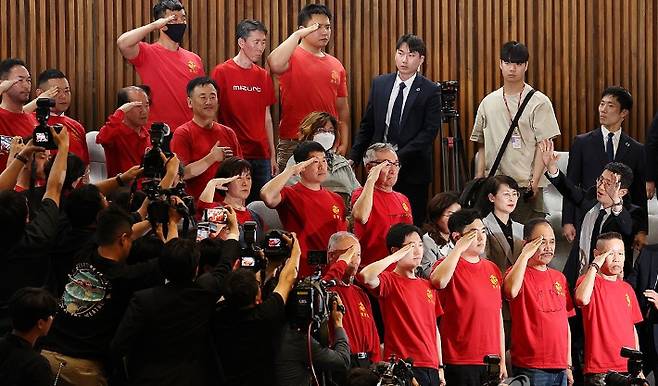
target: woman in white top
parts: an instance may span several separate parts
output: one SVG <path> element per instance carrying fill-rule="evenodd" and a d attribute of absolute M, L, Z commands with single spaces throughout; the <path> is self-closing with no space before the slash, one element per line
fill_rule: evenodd
<path fill-rule="evenodd" d="M 423 236 L 424 253 L 419 269 L 419 276 L 429 278 L 435 262 L 447 256 L 454 246 L 449 236 L 448 220 L 452 214 L 460 210 L 459 197 L 456 192 L 444 192 L 436 194 L 429 202 L 428 207 L 427 218 L 423 226 L 424 235 Z"/>

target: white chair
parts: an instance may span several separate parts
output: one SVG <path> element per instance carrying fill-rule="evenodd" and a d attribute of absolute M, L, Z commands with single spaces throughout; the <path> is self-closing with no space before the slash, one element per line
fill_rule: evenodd
<path fill-rule="evenodd" d="M 248 209 L 254 212 L 262 218 L 264 223 L 265 230 L 278 229 L 284 229 L 280 219 L 278 213 L 275 209 L 271 209 L 267 207 L 263 201 L 254 201 L 246 205 Z"/>
<path fill-rule="evenodd" d="M 104 149 L 101 145 L 96 143 L 96 137 L 99 131 L 91 131 L 86 134 L 86 141 L 89 153 L 89 157 L 90 161 L 89 165 L 90 171 L 90 183 L 93 183 L 107 179 L 106 161 Z"/>

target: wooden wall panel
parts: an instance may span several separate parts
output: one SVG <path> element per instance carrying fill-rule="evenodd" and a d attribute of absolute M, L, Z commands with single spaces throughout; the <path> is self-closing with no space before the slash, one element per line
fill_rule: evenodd
<path fill-rule="evenodd" d="M 559 149 L 567 150 L 573 137 L 596 126 L 599 94 L 606 85 L 619 84 L 629 89 L 635 98 L 635 106 L 624 128 L 635 137 L 643 141 L 646 127 L 658 108 L 658 78 L 654 74 L 658 61 L 655 35 L 658 0 L 630 0 L 622 2 L 613 0 L 459 0 L 320 0 L 334 12 L 333 38 L 327 50 L 342 61 L 348 72 L 352 132 L 356 131 L 368 97 L 371 79 L 376 75 L 394 70 L 393 53 L 396 40 L 403 33 L 412 32 L 422 36 L 427 44 L 428 54 L 422 72 L 433 80 L 459 79 L 461 88 L 458 103 L 462 136 L 468 138 L 478 104 L 483 96 L 499 87 L 498 53 L 502 42 L 513 39 L 526 42 L 531 54 L 528 81 L 552 98 L 563 135 L 557 141 Z M 151 21 L 151 0 L 0 0 L 0 58 L 19 57 L 25 59 L 34 77 L 42 70 L 52 67 L 60 68 L 69 76 L 73 89 L 73 104 L 69 115 L 80 119 L 88 129 L 97 129 L 114 109 L 116 89 L 139 81 L 132 67 L 121 58 L 114 40 L 123 32 Z M 270 50 L 286 39 L 296 27 L 297 14 L 307 1 L 297 0 L 182 0 L 188 11 L 189 28 L 182 45 L 201 55 L 207 71 L 235 54 L 235 24 L 243 18 L 258 18 L 269 28 Z M 468 156 L 472 156 L 473 146 L 467 142 Z"/>

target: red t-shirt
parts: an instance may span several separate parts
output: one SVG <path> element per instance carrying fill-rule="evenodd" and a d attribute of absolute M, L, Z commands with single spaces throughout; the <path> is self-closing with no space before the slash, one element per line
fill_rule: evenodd
<path fill-rule="evenodd" d="M 379 275 L 380 284 L 373 292 L 379 299 L 385 329 L 384 340 L 384 358 L 388 359 L 392 353 L 401 358 L 413 358 L 415 366 L 419 367 L 438 368 L 437 325 L 437 318 L 445 313 L 437 293 L 428 280 L 421 278 L 412 279 L 404 277 L 394 272 L 386 271 Z"/>
<path fill-rule="evenodd" d="M 212 73 L 212 77 L 219 86 L 219 105 L 218 122 L 234 129 L 242 147 L 245 158 L 250 159 L 267 159 L 271 157 L 265 122 L 266 108 L 276 102 L 272 81 L 266 70 L 254 64 L 249 69 L 245 69 L 236 64 L 231 58 L 225 62 L 216 66 Z"/>
<path fill-rule="evenodd" d="M 313 273 L 307 261 L 307 251 L 326 251 L 328 242 L 331 235 L 338 231 L 347 231 L 347 226 L 344 202 L 339 195 L 324 188 L 316 191 L 310 189 L 299 182 L 291 186 L 284 187 L 281 192 L 281 201 L 276 208 L 284 229 L 290 232 L 295 232 L 300 243 L 301 257 L 299 278 Z"/>
<path fill-rule="evenodd" d="M 524 368 L 547 369 L 566 369 L 568 364 L 567 354 L 568 346 L 568 318 L 575 315 L 575 311 L 565 276 L 559 271 L 549 268 L 543 271 L 528 267 L 526 271 L 521 289 L 516 297 L 509 301 L 512 321 L 511 338 L 512 343 L 511 348 L 512 363 L 516 366 Z"/>
<path fill-rule="evenodd" d="M 370 361 L 377 362 L 381 360 L 380 343 L 379 337 L 373 317 L 370 301 L 365 291 L 355 284 L 349 285 L 340 284 L 341 281 L 347 268 L 347 264 L 343 261 L 338 261 L 330 266 L 323 279 L 328 280 L 336 279 L 340 283 L 333 288 L 329 289 L 338 293 L 347 311 L 343 318 L 343 326 L 348 337 L 351 352 L 355 354 L 364 352 L 369 354 Z"/>
<path fill-rule="evenodd" d="M 113 114 L 109 116 L 106 123 L 99 131 L 96 138 L 96 143 L 101 144 L 104 148 L 106 160 L 107 175 L 111 177 L 128 170 L 130 167 L 141 164 L 145 151 L 150 145 L 150 135 L 147 127 L 142 127 L 138 133 L 134 130 L 123 123 L 125 113 L 121 110 L 117 109 Z"/>
<path fill-rule="evenodd" d="M 66 128 L 67 128 L 69 136 L 69 152 L 74 154 L 77 156 L 87 165 L 89 164 L 89 154 L 86 139 L 86 130 L 79 122 L 65 115 L 51 115 L 48 121 L 48 125 L 53 126 L 51 125 L 59 124 Z"/>
<path fill-rule="evenodd" d="M 354 233 L 360 241 L 362 246 L 362 255 L 361 266 L 364 267 L 389 255 L 386 245 L 386 236 L 391 226 L 398 223 L 404 223 L 413 224 L 410 202 L 404 194 L 397 192 L 385 192 L 375 188 L 373 194 L 373 203 L 371 213 L 365 225 L 358 221 L 354 221 Z M 363 191 L 361 187 L 354 190 L 351 200 L 352 207 Z M 395 264 L 392 264 L 387 270 L 391 270 L 395 268 Z"/>
<path fill-rule="evenodd" d="M 338 116 L 336 104 L 336 98 L 348 96 L 345 69 L 338 59 L 326 53 L 324 57 L 318 57 L 298 46 L 293 53 L 289 61 L 289 68 L 279 76 L 280 96 L 282 107 L 280 126 L 280 137 L 284 139 L 297 139 L 301 121 L 310 113 L 316 111 L 327 112 L 336 117 Z"/>
<path fill-rule="evenodd" d="M 589 305 L 582 307 L 583 324 L 585 339 L 585 356 L 584 373 L 605 373 L 610 370 L 621 372 L 627 372 L 627 359 L 621 357 L 620 352 L 622 347 L 636 348 L 634 325 L 643 320 L 639 305 L 632 287 L 623 280 L 610 281 L 597 274 Z M 585 276 L 580 276 L 577 282 L 578 287 Z"/>
<path fill-rule="evenodd" d="M 445 311 L 440 323 L 440 328 L 444 363 L 456 365 L 481 365 L 485 355 L 501 355 L 501 317 L 502 301 L 501 292 L 502 278 L 499 268 L 491 261 L 483 259 L 476 263 L 471 263 L 460 257 L 452 278 L 444 289 L 439 290 L 440 301 Z"/>
<path fill-rule="evenodd" d="M 32 114 L 24 113 L 16 113 L 0 108 L 0 135 L 11 136 L 19 136 L 23 138 L 31 137 L 35 127 L 38 123 L 36 119 Z M 0 154 L 0 172 L 4 170 L 7 164 L 8 153 Z"/>
<path fill-rule="evenodd" d="M 205 74 L 201 57 L 181 47 L 175 51 L 169 50 L 157 43 L 150 44 L 140 41 L 138 56 L 128 61 L 133 64 L 142 82 L 150 87 L 152 92 L 152 101 L 149 114 L 151 122 L 166 122 L 172 131 L 192 118 L 192 112 L 187 103 L 186 87 L 189 81 Z"/>
<path fill-rule="evenodd" d="M 208 154 L 218 140 L 221 147 L 230 147 L 234 156 L 242 158 L 243 157 L 240 145 L 234 131 L 230 128 L 222 125 L 214 121 L 211 129 L 207 129 L 198 125 L 191 120 L 176 129 L 170 144 L 171 151 L 175 153 L 184 165 L 200 160 Z M 208 169 L 198 176 L 185 181 L 186 183 L 186 191 L 197 200 L 210 179 L 214 178 L 219 167 L 219 163 L 213 163 Z"/>

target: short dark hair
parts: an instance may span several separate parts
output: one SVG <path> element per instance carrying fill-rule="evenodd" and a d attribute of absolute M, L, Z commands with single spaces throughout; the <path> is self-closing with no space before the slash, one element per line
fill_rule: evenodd
<path fill-rule="evenodd" d="M 91 184 L 87 184 L 78 187 L 69 194 L 65 203 L 65 212 L 69 221 L 74 228 L 81 228 L 86 227 L 95 223 L 99 212 L 103 209 L 103 198 L 100 191 L 96 185 Z"/>
<path fill-rule="evenodd" d="M 219 92 L 219 89 L 215 81 L 209 77 L 205 76 L 201 76 L 193 79 L 187 84 L 187 96 L 190 97 L 196 87 L 205 86 L 210 84 L 214 87 L 217 92 Z"/>
<path fill-rule="evenodd" d="M 267 35 L 268 31 L 264 24 L 260 21 L 253 19 L 244 19 L 237 24 L 236 29 L 236 40 L 241 38 L 246 40 L 249 36 L 251 32 L 256 31 L 260 31 Z"/>
<path fill-rule="evenodd" d="M 532 235 L 536 227 L 543 224 L 551 226 L 550 222 L 544 218 L 534 218 L 529 220 L 524 224 L 523 233 L 523 239 L 526 241 L 532 241 Z"/>
<path fill-rule="evenodd" d="M 397 42 L 396 46 L 396 50 L 400 49 L 401 45 L 405 43 L 407 44 L 410 52 L 416 52 L 420 54 L 418 55 L 425 56 L 426 54 L 426 46 L 423 40 L 419 37 L 413 34 L 405 34 L 400 37 Z"/>
<path fill-rule="evenodd" d="M 160 269 L 166 279 L 175 284 L 180 284 L 192 281 L 196 275 L 200 254 L 196 241 L 187 239 L 176 238 L 166 243 L 163 251 L 158 261 Z"/>
<path fill-rule="evenodd" d="M 142 92 L 146 94 L 148 99 L 149 95 L 148 93 L 144 88 L 140 86 L 128 86 L 122 88 L 118 90 L 117 95 L 117 108 L 118 108 L 127 103 L 131 102 L 130 97 L 130 92 Z"/>
<path fill-rule="evenodd" d="M 430 199 L 427 209 L 427 216 L 424 224 L 423 225 L 423 230 L 439 245 L 443 245 L 449 240 L 444 240 L 441 235 L 437 225 L 437 222 L 445 212 L 447 208 L 456 203 L 460 203 L 459 196 L 456 192 L 440 192 Z"/>
<path fill-rule="evenodd" d="M 10 58 L 0 62 L 0 79 L 7 79 L 9 73 L 14 67 L 19 66 L 27 67 L 24 61 L 21 60 L 16 58 Z"/>
<path fill-rule="evenodd" d="M 19 332 L 27 332 L 36 326 L 39 320 L 46 320 L 50 317 L 56 314 L 58 307 L 57 299 L 43 288 L 24 287 L 19 289 L 11 296 L 8 306 L 12 322 L 12 327 Z"/>
<path fill-rule="evenodd" d="M 99 246 L 107 246 L 113 244 L 124 233 L 131 233 L 132 220 L 131 216 L 125 211 L 114 205 L 113 204 L 99 212 L 98 216 L 96 232 L 96 241 Z"/>
<path fill-rule="evenodd" d="M 393 247 L 400 248 L 403 246 L 405 238 L 412 233 L 416 233 L 420 236 L 422 236 L 422 231 L 416 226 L 412 224 L 404 223 L 398 223 L 391 226 L 388 231 L 386 237 L 386 245 L 389 252 Z"/>
<path fill-rule="evenodd" d="M 625 189 L 629 188 L 632 183 L 634 178 L 634 174 L 632 169 L 627 165 L 623 163 L 619 162 L 611 162 L 606 165 L 604 169 L 616 174 L 620 175 L 620 187 Z"/>
<path fill-rule="evenodd" d="M 529 58 L 529 54 L 528 49 L 524 44 L 516 41 L 509 41 L 504 44 L 501 49 L 500 56 L 500 60 L 507 62 L 520 64 L 528 62 Z"/>
<path fill-rule="evenodd" d="M 68 153 L 67 158 L 67 166 L 66 170 L 65 179 L 63 183 L 63 190 L 68 191 L 73 189 L 72 185 L 74 181 L 84 176 L 86 172 L 87 167 L 82 159 L 73 153 Z M 49 176 L 52 166 L 54 162 L 54 157 L 48 161 L 44 167 L 44 171 L 47 176 Z"/>
<path fill-rule="evenodd" d="M 241 268 L 230 273 L 225 280 L 225 295 L 228 305 L 235 308 L 242 308 L 254 304 L 258 293 L 259 285 L 255 274 L 253 271 Z"/>
<path fill-rule="evenodd" d="M 475 209 L 462 209 L 451 216 L 448 221 L 448 226 L 450 233 L 454 232 L 461 233 L 464 231 L 465 227 L 472 223 L 478 219 L 483 219 L 479 211 Z"/>
<path fill-rule="evenodd" d="M 312 17 L 312 15 L 323 15 L 327 16 L 330 21 L 332 20 L 332 15 L 327 6 L 323 4 L 308 4 L 303 8 L 301 9 L 298 15 L 298 26 L 306 26 L 306 24 Z"/>
<path fill-rule="evenodd" d="M 153 16 L 155 20 L 162 18 L 165 14 L 167 10 L 173 11 L 177 11 L 184 10 L 184 6 L 180 1 L 176 0 L 161 0 L 153 6 Z"/>
<path fill-rule="evenodd" d="M 297 146 L 293 152 L 293 156 L 296 163 L 298 163 L 308 160 L 311 152 L 320 152 L 325 153 L 324 147 L 320 144 L 314 141 L 304 141 Z"/>
<path fill-rule="evenodd" d="M 251 164 L 247 161 L 241 158 L 237 157 L 230 157 L 221 162 L 220 166 L 217 170 L 215 177 L 218 178 L 229 178 L 238 175 L 238 176 L 245 172 L 252 172 Z M 224 190 L 219 190 L 219 195 L 226 196 L 226 191 Z"/>
<path fill-rule="evenodd" d="M 601 98 L 609 95 L 614 97 L 620 104 L 622 110 L 626 110 L 630 111 L 633 105 L 633 98 L 628 90 L 620 86 L 610 86 L 605 89 L 602 93 Z"/>
<path fill-rule="evenodd" d="M 597 237 L 597 245 L 599 241 L 603 241 L 616 239 L 624 241 L 623 240 L 623 238 L 621 234 L 617 232 L 611 231 L 613 232 L 605 232 L 601 234 Z"/>
<path fill-rule="evenodd" d="M 52 79 L 66 79 L 66 75 L 61 71 L 57 69 L 47 69 L 39 74 L 37 80 L 37 86 L 40 88 L 47 82 Z"/>
<path fill-rule="evenodd" d="M 200 268 L 199 274 L 201 274 L 201 269 L 207 265 L 213 267 L 217 264 L 222 255 L 223 245 L 221 240 L 208 238 L 202 240 L 198 243 L 199 247 L 200 255 L 198 264 Z"/>
<path fill-rule="evenodd" d="M 28 215 L 28 208 L 25 195 L 12 190 L 0 191 L 0 222 L 3 226 L 4 231 L 0 232 L 0 245 L 5 249 L 15 244 L 20 241 L 24 233 L 26 222 Z"/>
<path fill-rule="evenodd" d="M 498 175 L 487 178 L 484 182 L 476 203 L 475 208 L 478 209 L 481 215 L 485 216 L 494 210 L 494 204 L 489 200 L 488 195 L 491 194 L 496 195 L 496 194 L 502 185 L 508 185 L 510 188 L 519 192 L 519 186 L 515 179 L 506 175 Z"/>

